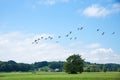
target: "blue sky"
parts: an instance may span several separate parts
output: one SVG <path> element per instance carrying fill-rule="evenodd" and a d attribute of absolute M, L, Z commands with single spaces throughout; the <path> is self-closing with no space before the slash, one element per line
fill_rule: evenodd
<path fill-rule="evenodd" d="M 69 55 L 76 54 L 80 54 L 87 61 L 101 63 L 120 63 L 120 48 L 119 50 L 120 44 L 120 0 L 67 0 L 0 0 L 0 54 L 0 60 L 6 61 L 9 60 L 14 60 L 18 62 L 22 62 L 31 63 L 37 61 L 41 61 L 45 60 L 49 61 L 60 60 L 65 61 L 65 60 Z M 47 37 L 52 35 L 53 39 L 54 40 L 40 40 L 38 44 L 31 44 L 34 40 L 39 38 L 42 36 Z M 72 33 L 68 39 L 64 36 L 70 32 L 71 31 L 73 32 Z M 77 39 L 75 40 L 70 40 L 71 37 L 77 37 Z M 79 31 L 78 32 L 77 28 L 80 28 L 83 27 L 83 29 Z M 61 38 L 59 40 L 58 37 L 60 34 Z M 101 35 L 104 31 L 105 35 Z M 116 33 L 112 35 L 113 31 L 114 32 Z M 97 29 L 101 29 L 98 32 Z M 58 41 L 58 43 L 55 42 Z"/>

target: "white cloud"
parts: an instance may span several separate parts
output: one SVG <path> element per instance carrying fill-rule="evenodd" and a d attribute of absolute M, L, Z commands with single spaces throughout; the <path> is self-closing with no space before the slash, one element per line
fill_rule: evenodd
<path fill-rule="evenodd" d="M 84 9 L 82 12 L 85 16 L 94 17 L 104 17 L 110 14 L 117 13 L 119 13 L 120 11 L 120 3 L 115 3 L 110 6 L 108 7 L 103 7 L 97 4 L 92 5 Z"/>
<path fill-rule="evenodd" d="M 37 4 L 38 3 L 40 5 L 53 5 L 57 3 L 65 3 L 69 1 L 70 0 L 38 0 Z"/>
<path fill-rule="evenodd" d="M 94 43 L 92 44 L 86 45 L 85 48 L 99 48 L 100 46 L 100 44 L 98 43 Z"/>
<path fill-rule="evenodd" d="M 100 53 L 107 54 L 113 53 L 113 50 L 111 48 L 107 49 L 103 48 L 99 48 L 95 50 L 90 53 L 95 54 Z"/>
<path fill-rule="evenodd" d="M 120 11 L 120 3 L 116 3 L 112 5 L 112 8 L 111 13 L 119 13 Z"/>
<path fill-rule="evenodd" d="M 39 3 L 41 5 L 53 5 L 58 1 L 54 0 L 40 0 Z"/>
<path fill-rule="evenodd" d="M 108 48 L 98 48 L 98 49 L 86 51 L 81 52 L 81 53 L 86 60 L 86 61 L 90 61 L 96 63 L 120 63 L 120 55 L 115 53 L 114 52 L 111 48 L 106 49 Z"/>
<path fill-rule="evenodd" d="M 0 60 L 6 61 L 7 60 L 14 60 L 18 62 L 24 62 L 29 63 L 37 61 L 47 60 L 48 61 L 61 60 L 65 60 L 66 58 L 69 54 L 65 55 L 62 55 L 68 50 L 63 49 L 63 47 L 62 47 L 58 44 L 54 43 L 50 43 L 44 40 L 43 41 L 39 41 L 39 44 L 32 44 L 33 41 L 41 36 L 47 37 L 51 35 L 49 34 L 45 34 L 35 35 L 25 34 L 14 32 L 15 33 L 1 34 L 0 33 L 1 38 L 0 36 Z"/>
<path fill-rule="evenodd" d="M 33 10 L 34 10 L 40 7 L 41 6 L 52 6 L 59 3 L 67 3 L 71 0 L 35 0 L 31 7 Z"/>
<path fill-rule="evenodd" d="M 1 34 L 0 35 L 0 60 L 4 61 L 13 60 L 18 61 L 16 62 L 32 63 L 38 61 L 44 61 L 42 60 L 51 61 L 58 61 L 60 60 L 65 61 L 65 59 L 70 55 L 75 54 L 79 53 L 78 54 L 82 55 L 83 59 L 84 57 L 86 61 L 87 61 L 99 63 L 112 63 L 112 62 L 116 63 L 120 63 L 120 55 L 115 53 L 114 52 L 111 48 L 99 48 L 101 47 L 99 43 L 94 43 L 87 46 L 87 48 L 84 47 L 84 43 L 82 42 L 75 42 L 75 44 L 72 43 L 72 45 L 70 44 L 66 46 L 62 45 L 58 44 L 60 43 L 55 43 L 53 39 L 51 42 L 43 40 L 40 40 L 38 44 L 32 44 L 32 40 L 33 41 L 41 36 L 42 36 L 46 37 L 51 36 L 55 37 L 54 36 L 53 34 L 39 34 L 37 35 L 29 34 L 14 32 L 13 33 Z M 81 45 L 81 47 L 78 46 Z M 91 49 L 86 49 L 89 48 Z"/>
<path fill-rule="evenodd" d="M 92 17 L 103 17 L 109 14 L 109 11 L 107 9 L 96 4 L 94 5 L 93 5 L 85 9 L 83 12 L 84 15 Z"/>

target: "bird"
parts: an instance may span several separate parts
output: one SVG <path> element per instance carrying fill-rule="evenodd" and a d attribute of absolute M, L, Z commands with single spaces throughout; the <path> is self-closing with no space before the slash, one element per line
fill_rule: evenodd
<path fill-rule="evenodd" d="M 40 38 L 37 39 L 40 40 Z"/>
<path fill-rule="evenodd" d="M 48 38 L 51 38 L 51 36 L 48 36 Z"/>
<path fill-rule="evenodd" d="M 44 37 L 41 37 L 42 40 Z"/>
<path fill-rule="evenodd" d="M 31 43 L 34 44 L 34 42 Z"/>
<path fill-rule="evenodd" d="M 59 41 L 56 41 L 56 43 L 59 43 Z"/>
<path fill-rule="evenodd" d="M 48 39 L 52 40 L 53 38 L 54 37 L 48 36 Z"/>
<path fill-rule="evenodd" d="M 61 36 L 58 36 L 58 38 L 61 38 Z"/>
<path fill-rule="evenodd" d="M 74 37 L 74 40 L 78 39 L 76 38 L 78 37 Z"/>
<path fill-rule="evenodd" d="M 73 32 L 71 31 L 68 33 L 71 34 Z"/>
<path fill-rule="evenodd" d="M 34 42 L 37 42 L 37 40 L 34 40 Z"/>
<path fill-rule="evenodd" d="M 83 28 L 82 26 L 81 28 L 77 28 L 77 30 L 82 30 Z"/>
<path fill-rule="evenodd" d="M 82 27 L 79 29 L 82 30 L 84 28 Z"/>
<path fill-rule="evenodd" d="M 111 34 L 114 35 L 116 33 L 114 32 Z"/>
<path fill-rule="evenodd" d="M 72 37 L 69 39 L 72 40 Z"/>
<path fill-rule="evenodd" d="M 54 37 L 50 37 L 50 40 L 54 39 L 52 38 Z"/>
<path fill-rule="evenodd" d="M 104 35 L 106 33 L 104 32 L 101 34 Z"/>
<path fill-rule="evenodd" d="M 33 40 L 35 41 L 31 43 L 33 44 L 35 43 L 38 44 L 38 40 Z"/>
<path fill-rule="evenodd" d="M 66 37 L 70 36 L 68 35 L 67 33 Z"/>
<path fill-rule="evenodd" d="M 98 32 L 100 29 L 97 29 Z"/>
<path fill-rule="evenodd" d="M 38 42 L 35 43 L 38 44 Z"/>
<path fill-rule="evenodd" d="M 47 38 L 44 39 L 47 40 Z"/>

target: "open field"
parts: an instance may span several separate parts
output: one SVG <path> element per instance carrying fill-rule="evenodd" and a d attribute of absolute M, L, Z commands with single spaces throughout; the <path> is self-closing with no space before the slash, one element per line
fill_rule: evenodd
<path fill-rule="evenodd" d="M 30 73 L 32 72 L 23 72 L 25 73 L 21 72 L 12 72 L 10 73 L 0 73 L 0 80 L 120 80 L 120 72 L 105 72 L 107 73 L 101 72 L 91 72 L 89 73 L 85 72 L 81 74 L 68 74 L 61 72 L 38 72 L 35 74 Z"/>

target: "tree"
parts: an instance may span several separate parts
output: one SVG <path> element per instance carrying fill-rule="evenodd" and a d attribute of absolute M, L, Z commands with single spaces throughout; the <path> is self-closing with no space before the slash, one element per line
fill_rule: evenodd
<path fill-rule="evenodd" d="M 38 69 L 39 68 L 46 66 L 48 66 L 48 62 L 47 61 L 44 61 L 40 62 L 36 62 L 34 63 L 34 67 Z"/>
<path fill-rule="evenodd" d="M 107 70 L 105 65 L 103 65 L 103 72 L 106 72 Z"/>
<path fill-rule="evenodd" d="M 54 70 L 56 69 L 60 69 L 58 70 L 59 72 L 62 71 L 63 66 L 63 62 L 59 61 L 60 62 L 51 62 L 49 63 L 49 67 Z"/>
<path fill-rule="evenodd" d="M 47 66 L 43 66 L 45 67 L 40 68 L 40 71 L 47 72 L 51 69 Z"/>
<path fill-rule="evenodd" d="M 95 64 L 89 66 L 90 70 L 90 72 L 99 72 L 99 67 Z"/>
<path fill-rule="evenodd" d="M 21 63 L 18 64 L 19 71 L 26 72 L 31 70 L 32 68 L 33 67 L 29 64 Z"/>
<path fill-rule="evenodd" d="M 11 60 L 10 59 L 7 63 L 9 71 L 18 71 L 18 65 L 15 61 Z"/>
<path fill-rule="evenodd" d="M 65 63 L 64 64 L 64 68 L 65 72 L 69 73 L 70 74 L 77 74 L 78 72 L 81 73 L 83 72 L 84 61 L 81 57 L 80 55 L 74 55 L 76 54 L 72 55 L 67 58 Z"/>

